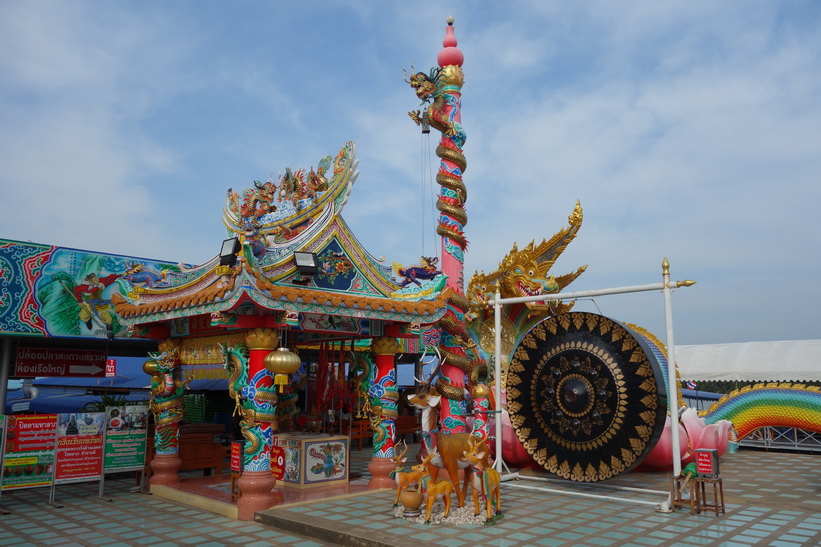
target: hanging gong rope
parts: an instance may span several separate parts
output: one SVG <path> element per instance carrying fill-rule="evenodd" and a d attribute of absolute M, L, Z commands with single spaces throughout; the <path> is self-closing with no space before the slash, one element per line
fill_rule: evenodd
<path fill-rule="evenodd" d="M 436 213 L 436 204 L 434 167 L 431 159 L 433 155 L 430 142 L 430 130 L 428 123 L 426 131 L 424 124 L 420 137 L 420 165 L 421 193 L 422 197 L 421 204 L 420 226 L 421 230 L 421 251 L 420 256 L 437 256 L 438 252 L 435 228 L 437 222 Z M 428 237 L 432 243 L 432 248 L 430 252 L 426 251 Z"/>

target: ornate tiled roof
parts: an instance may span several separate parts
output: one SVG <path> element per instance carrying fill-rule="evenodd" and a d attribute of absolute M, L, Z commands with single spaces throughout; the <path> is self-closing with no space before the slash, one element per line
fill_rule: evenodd
<path fill-rule="evenodd" d="M 449 288 L 438 294 L 434 299 L 417 301 L 402 300 L 356 293 L 331 291 L 310 287 L 298 287 L 273 283 L 253 267 L 249 267 L 246 260 L 240 259 L 235 268 L 227 268 L 230 273 L 218 275 L 223 272 L 218 265 L 206 276 L 209 283 L 197 283 L 204 286 L 192 292 L 190 288 L 175 290 L 144 290 L 136 299 L 126 298 L 117 293 L 112 300 L 117 312 L 128 325 L 233 309 L 246 298 L 265 308 L 273 310 L 288 310 L 298 308 L 311 308 L 311 311 L 359 317 L 367 317 L 424 323 L 438 320 L 444 311 L 447 299 L 452 296 Z"/>

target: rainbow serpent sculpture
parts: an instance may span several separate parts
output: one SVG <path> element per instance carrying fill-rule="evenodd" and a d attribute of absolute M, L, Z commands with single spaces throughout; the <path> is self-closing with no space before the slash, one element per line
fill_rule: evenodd
<path fill-rule="evenodd" d="M 699 416 L 708 424 L 714 424 L 722 420 L 731 421 L 740 439 L 744 438 L 757 429 L 764 427 L 791 427 L 814 433 L 821 433 L 821 387 L 795 383 L 762 383 L 736 390 L 723 397 L 706 411 L 699 412 Z"/>

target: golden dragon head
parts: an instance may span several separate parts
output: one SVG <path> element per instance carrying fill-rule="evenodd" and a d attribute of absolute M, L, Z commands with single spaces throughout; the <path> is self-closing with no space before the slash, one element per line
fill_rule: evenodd
<path fill-rule="evenodd" d="M 496 289 L 494 283 L 498 280 L 501 298 L 508 298 L 543 295 L 560 292 L 566 286 L 578 277 L 587 267 L 583 266 L 575 271 L 556 278 L 550 271 L 555 262 L 575 236 L 581 226 L 583 217 L 579 201 L 568 218 L 569 226 L 554 234 L 549 240 L 545 239 L 537 246 L 534 240 L 521 250 L 514 244 L 512 249 L 502 260 L 497 270 L 489 274 L 477 273 L 470 278 L 466 295 L 474 308 L 484 306 L 493 296 Z M 531 309 L 550 311 L 557 313 L 568 311 L 573 304 L 566 305 L 555 302 L 537 302 L 526 303 Z"/>

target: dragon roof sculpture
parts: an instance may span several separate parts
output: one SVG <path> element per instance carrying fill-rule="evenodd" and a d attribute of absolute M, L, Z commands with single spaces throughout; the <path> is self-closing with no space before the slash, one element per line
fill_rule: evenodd
<path fill-rule="evenodd" d="M 159 285 L 136 287 L 126 295 L 116 295 L 113 302 L 124 323 L 131 326 L 210 314 L 212 326 L 278 326 L 287 323 L 292 326 L 295 317 L 314 330 L 322 330 L 323 316 L 351 317 L 347 329 L 358 333 L 383 328 L 378 325 L 387 322 L 424 324 L 436 321 L 444 314 L 446 295 L 441 282 L 437 282 L 438 289 L 412 298 L 397 299 L 390 296 L 404 286 L 392 279 L 392 268 L 384 258 L 377 258 L 363 249 L 341 216 L 358 174 L 354 142 L 349 142 L 334 156 L 324 156 L 316 169 L 287 169 L 276 181 L 254 182 L 252 187 L 242 191 L 228 190 L 222 218 L 229 238 L 237 238 L 240 250 L 233 265 L 222 264 L 219 255 L 199 266 L 182 266 Z M 295 251 L 314 253 L 318 262 L 318 271 L 312 276 L 301 277 L 294 259 Z"/>

